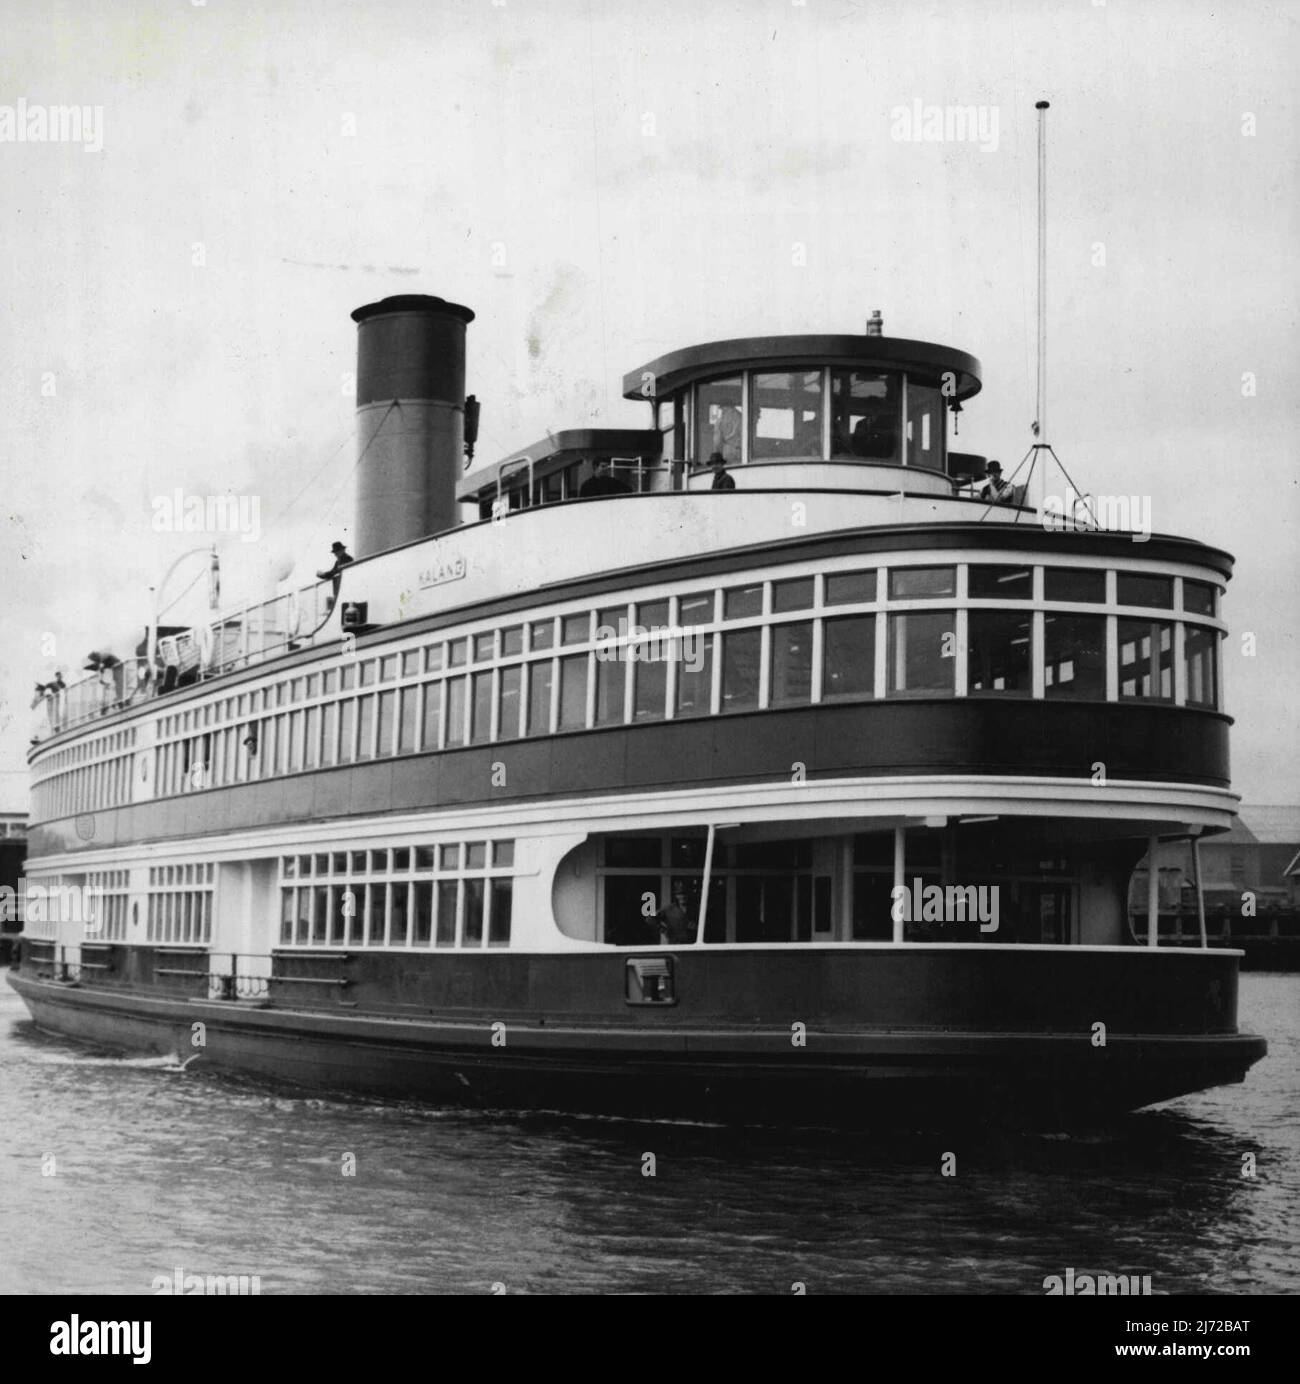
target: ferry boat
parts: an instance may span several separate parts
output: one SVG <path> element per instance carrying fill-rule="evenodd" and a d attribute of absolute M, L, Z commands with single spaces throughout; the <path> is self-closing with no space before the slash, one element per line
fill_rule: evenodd
<path fill-rule="evenodd" d="M 466 473 L 478 406 L 465 392 L 466 307 L 412 294 L 358 308 L 356 559 L 320 582 L 188 629 L 164 628 L 43 698 L 31 769 L 27 918 L 11 983 L 43 1030 L 302 1086 L 490 1107 L 743 1122 L 831 1125 L 980 1118 L 1052 1127 L 1114 1115 L 1243 1078 L 1266 1044 L 1237 1030 L 1238 951 L 1160 946 L 1155 899 L 1135 932 L 1127 908 L 1132 870 L 1157 844 L 1229 830 L 1234 818 L 1219 656 L 1230 555 L 1190 538 L 1045 524 L 1021 486 L 991 502 L 984 458 L 949 447 L 950 420 L 980 392 L 980 362 L 960 349 L 886 336 L 878 313 L 861 333 L 720 340 L 675 351 L 626 374 L 622 393 L 645 407 L 644 429 L 574 428 Z"/>

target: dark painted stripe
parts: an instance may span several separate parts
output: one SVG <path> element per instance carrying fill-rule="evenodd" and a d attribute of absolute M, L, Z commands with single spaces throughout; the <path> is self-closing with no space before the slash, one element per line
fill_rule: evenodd
<path fill-rule="evenodd" d="M 967 698 L 832 705 L 624 726 L 369 761 L 188 794 L 29 827 L 29 856 L 222 833 L 284 823 L 570 797 L 789 781 L 797 761 L 814 780 L 909 775 L 1024 775 L 1086 780 L 1101 761 L 1108 781 L 1139 780 L 1228 787 L 1228 717 L 1196 708 Z M 505 785 L 493 785 L 493 765 L 505 765 Z"/>

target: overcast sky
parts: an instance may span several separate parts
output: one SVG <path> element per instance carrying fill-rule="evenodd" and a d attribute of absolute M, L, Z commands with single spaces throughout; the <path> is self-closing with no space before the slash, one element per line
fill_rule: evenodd
<path fill-rule="evenodd" d="M 250 592 L 269 565 L 325 566 L 330 541 L 351 536 L 353 307 L 395 292 L 430 292 L 470 305 L 469 388 L 483 400 L 482 463 L 566 425 L 645 426 L 646 410 L 620 399 L 622 373 L 675 346 L 752 333 L 858 332 L 872 307 L 883 310 L 886 333 L 957 345 L 983 361 L 984 392 L 963 414 L 959 446 L 1015 464 L 1033 439 L 1035 98 L 1049 98 L 1051 441 L 1087 490 L 1151 496 L 1154 527 L 1228 548 L 1239 561 L 1224 610 L 1235 632 L 1224 650 L 1236 789 L 1250 802 L 1296 802 L 1297 570 L 1297 10 L 1258 2 L 880 3 L 876 0 L 617 0 L 207 1 L 5 0 L 0 66 L 0 141 L 18 104 L 102 106 L 102 128 L 77 142 L 0 142 L 3 368 L 0 372 L 6 655 L 0 681 L 0 807 L 22 807 L 31 682 L 62 666 L 71 679 L 90 648 L 133 643 L 148 618 L 147 588 L 195 537 L 153 532 L 154 496 L 229 491 L 260 499 L 262 539 L 222 545 L 226 593 Z M 983 141 L 899 140 L 898 107 L 983 107 Z M 201 616 L 198 590 L 172 616 Z M 180 570 L 167 595 L 183 591 L 198 565 Z M 1241 654 L 1240 631 L 1256 634 L 1256 656 Z"/>

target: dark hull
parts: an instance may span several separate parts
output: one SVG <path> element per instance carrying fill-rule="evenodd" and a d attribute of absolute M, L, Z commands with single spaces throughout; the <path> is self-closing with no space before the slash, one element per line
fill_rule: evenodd
<path fill-rule="evenodd" d="M 447 1022 L 120 993 L 11 973 L 9 979 L 42 1029 L 116 1049 L 193 1056 L 205 1067 L 313 1089 L 481 1107 L 760 1124 L 851 1127 L 905 1121 L 931 1126 L 981 1119 L 1047 1129 L 1100 1120 L 1207 1087 L 1239 1081 L 1266 1049 L 1263 1039 L 1234 1033 L 1113 1034 L 1102 1050 L 1086 1034 L 928 1031 L 818 1031 L 810 1026 L 807 1047 L 793 1047 L 789 1027 L 627 1027 L 511 1021 L 502 1046 L 493 1046 L 489 1019 Z M 193 1045 L 194 1024 L 203 1024 L 203 1045 Z"/>

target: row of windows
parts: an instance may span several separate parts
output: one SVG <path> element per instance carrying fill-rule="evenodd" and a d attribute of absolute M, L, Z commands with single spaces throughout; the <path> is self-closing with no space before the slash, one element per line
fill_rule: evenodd
<path fill-rule="evenodd" d="M 347 878 L 370 874 L 398 875 L 507 869 L 514 865 L 514 842 L 510 840 L 457 842 L 409 847 L 327 852 L 283 857 L 280 862 L 281 882 Z"/>
<path fill-rule="evenodd" d="M 1181 634 L 1185 704 L 1218 707 L 1218 632 L 1208 627 L 1152 619 L 1012 610 L 947 608 L 879 616 L 871 613 L 767 624 L 730 632 L 677 637 L 639 651 L 622 644 L 617 657 L 601 658 L 595 651 L 497 668 L 286 713 L 162 747 L 159 765 L 160 793 L 167 794 L 389 756 L 596 727 L 641 723 L 676 718 L 908 695 L 1034 695 L 1035 668 L 1041 671 L 1043 698 L 1106 700 L 1111 663 L 1119 700 L 1174 701 L 1176 646 Z M 1115 622 L 1115 653 L 1109 654 L 1108 623 Z M 967 654 L 963 680 L 958 653 Z"/>
<path fill-rule="evenodd" d="M 866 460 L 944 469 L 945 432 L 942 395 L 935 385 L 899 371 L 829 369 L 819 368 L 791 371 L 749 371 L 696 384 L 658 405 L 657 422 L 665 437 L 665 454 L 706 462 L 714 454 L 733 464 L 786 458 Z"/>
<path fill-rule="evenodd" d="M 98 927 L 86 926 L 86 936 L 105 941 L 121 941 L 126 939 L 129 908 L 129 870 L 90 871 L 86 877 L 86 884 L 93 900 L 93 918 Z"/>
<path fill-rule="evenodd" d="M 514 882 L 510 877 L 485 875 L 387 881 L 338 879 L 333 882 L 281 888 L 281 946 L 316 946 L 476 948 L 509 946 Z"/>
<path fill-rule="evenodd" d="M 367 659 L 345 659 L 337 667 L 301 674 L 269 686 L 200 705 L 161 718 L 158 735 L 164 740 L 243 721 L 270 711 L 413 677 L 593 642 L 602 629 L 617 629 L 620 621 L 652 628 L 670 623 L 670 601 L 664 599 L 573 613 L 428 644 L 424 647 Z M 955 597 L 1016 601 L 1033 599 L 1037 569 L 1030 565 L 978 564 L 888 568 L 884 597 L 878 592 L 879 569 L 827 573 L 819 599 L 813 575 L 770 583 L 751 582 L 717 592 L 707 591 L 678 597 L 677 624 L 692 626 L 825 606 Z M 1107 571 L 1081 567 L 1043 567 L 1041 598 L 1049 602 L 1108 604 Z M 1157 574 L 1117 571 L 1114 604 L 1155 609 L 1174 609 L 1174 578 Z M 1211 583 L 1183 580 L 1182 608 L 1196 615 L 1215 616 L 1217 590 Z M 770 604 L 763 606 L 764 590 L 770 588 Z M 958 582 L 964 578 L 967 588 L 959 594 Z"/>
<path fill-rule="evenodd" d="M 1049 610 L 1048 603 L 1216 615 L 1218 590 L 1212 583 L 1139 572 L 989 563 L 848 570 L 734 586 L 547 617 L 310 672 L 163 718 L 154 771 L 160 796 L 379 757 L 609 725 L 871 697 L 986 694 L 1035 695 L 1035 669 L 1045 698 L 1175 700 L 1179 642 L 1186 703 L 1218 707 L 1217 633 L 1190 623 Z M 38 786 L 35 806 L 42 819 L 130 800 L 129 758 L 72 772 L 88 778 Z M 887 603 L 908 603 L 907 612 L 867 611 Z"/>
<path fill-rule="evenodd" d="M 39 768 L 35 771 L 39 775 L 54 774 L 73 766 L 132 749 L 135 745 L 137 732 L 136 727 L 129 727 L 108 735 L 96 737 L 65 747 L 42 759 Z"/>
<path fill-rule="evenodd" d="M 211 939 L 213 890 L 209 887 L 197 888 L 151 890 L 148 900 L 147 925 L 147 938 L 148 942 L 208 945 Z"/>
<path fill-rule="evenodd" d="M 32 791 L 33 812 L 37 820 L 41 820 L 121 805 L 130 801 L 132 756 L 128 754 L 52 775 L 34 784 Z"/>
<path fill-rule="evenodd" d="M 504 947 L 509 945 L 513 892 L 513 877 L 499 873 L 514 866 L 515 846 L 512 840 L 454 842 L 391 848 L 326 852 L 283 857 L 280 862 L 281 898 L 280 943 L 284 946 Z"/>

